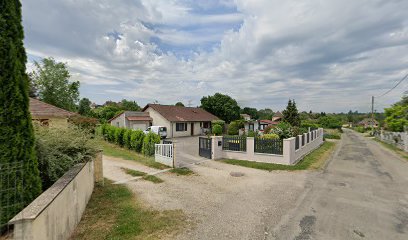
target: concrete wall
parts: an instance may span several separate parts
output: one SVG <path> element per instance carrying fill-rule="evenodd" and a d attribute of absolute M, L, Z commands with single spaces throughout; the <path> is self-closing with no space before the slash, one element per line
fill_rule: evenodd
<path fill-rule="evenodd" d="M 94 186 L 94 163 L 92 161 L 87 163 L 78 165 L 71 169 L 55 183 L 12 219 L 9 223 L 14 225 L 13 239 L 36 240 L 61 240 L 68 239 L 81 219 L 82 215 L 91 196 Z"/>
<path fill-rule="evenodd" d="M 123 112 L 121 115 L 111 121 L 111 125 L 117 127 L 125 128 L 127 127 L 126 122 L 125 115 Z"/>
<path fill-rule="evenodd" d="M 323 129 L 319 129 L 305 134 L 305 140 L 308 133 L 310 135 L 315 134 L 316 138 L 310 141 L 302 147 L 301 141 L 298 150 L 295 149 L 296 139 L 295 137 L 283 140 L 283 154 L 281 155 L 258 153 L 254 152 L 254 138 L 250 137 L 247 138 L 247 150 L 244 152 L 236 151 L 222 150 L 222 145 L 218 144 L 220 140 L 222 143 L 222 136 L 212 136 L 212 159 L 228 159 L 245 160 L 259 162 L 282 164 L 288 165 L 292 165 L 296 163 L 312 151 L 319 147 L 323 142 Z"/>
<path fill-rule="evenodd" d="M 171 138 L 173 133 L 172 130 L 171 123 L 166 119 L 159 113 L 157 111 L 150 107 L 148 107 L 145 111 L 145 112 L 149 112 L 150 117 L 153 119 L 152 124 L 154 126 L 163 126 L 167 128 L 167 137 L 170 138 Z"/>
<path fill-rule="evenodd" d="M 391 132 L 382 130 L 380 134 L 375 136 L 377 137 L 376 138 L 382 141 L 395 146 L 406 152 L 408 152 L 408 132 Z"/>

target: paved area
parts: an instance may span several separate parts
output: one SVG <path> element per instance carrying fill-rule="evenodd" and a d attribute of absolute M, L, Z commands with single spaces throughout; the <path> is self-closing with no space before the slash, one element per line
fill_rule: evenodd
<path fill-rule="evenodd" d="M 187 166 L 193 164 L 200 163 L 209 159 L 204 158 L 199 156 L 199 136 L 194 136 L 192 137 L 184 137 L 171 139 L 169 139 L 175 143 L 175 149 L 176 163 L 178 167 Z"/>
<path fill-rule="evenodd" d="M 343 136 L 340 147 L 325 171 L 320 174 L 308 177 L 306 183 L 307 188 L 303 199 L 298 203 L 297 207 L 291 210 L 274 229 L 274 234 L 270 235 L 268 239 L 392 239 L 408 239 L 408 162 L 400 158 L 377 143 L 360 135 L 348 129 Z"/>

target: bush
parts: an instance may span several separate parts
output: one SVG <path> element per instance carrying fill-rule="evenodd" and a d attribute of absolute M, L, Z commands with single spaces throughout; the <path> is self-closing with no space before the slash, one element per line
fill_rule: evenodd
<path fill-rule="evenodd" d="M 225 121 L 221 120 L 215 120 L 211 122 L 213 126 L 214 125 L 221 125 L 219 126 L 224 127 L 225 123 Z"/>
<path fill-rule="evenodd" d="M 252 130 L 249 130 L 247 135 L 249 136 L 247 137 L 257 137 L 258 134 L 256 134 L 258 133 Z"/>
<path fill-rule="evenodd" d="M 131 138 L 132 130 L 130 129 L 125 129 L 123 136 L 123 142 L 125 147 L 129 149 L 131 149 Z"/>
<path fill-rule="evenodd" d="M 340 129 L 342 126 L 342 120 L 340 118 L 333 116 L 324 116 L 319 119 L 319 123 L 323 128 L 336 129 Z"/>
<path fill-rule="evenodd" d="M 279 135 L 271 133 L 272 134 L 265 134 L 260 137 L 263 139 L 279 139 L 280 138 Z"/>
<path fill-rule="evenodd" d="M 155 144 L 159 144 L 161 139 L 159 135 L 152 132 L 150 132 L 144 137 L 142 149 L 142 153 L 145 155 L 150 156 L 154 155 L 155 149 Z"/>
<path fill-rule="evenodd" d="M 293 130 L 293 129 L 290 124 L 285 122 L 281 122 L 275 127 L 271 129 L 270 133 L 272 133 L 277 135 L 281 138 L 279 139 L 286 139 L 295 136 Z"/>
<path fill-rule="evenodd" d="M 72 116 L 68 119 L 69 123 L 74 125 L 79 128 L 82 129 L 86 130 L 93 134 L 95 133 L 95 129 L 97 124 L 98 124 L 98 120 L 94 118 L 85 117 L 80 115 L 75 115 L 73 116 Z"/>
<path fill-rule="evenodd" d="M 233 121 L 229 124 L 227 133 L 229 134 L 227 135 L 238 135 L 239 133 L 239 129 L 244 128 L 244 121 L 240 120 L 237 120 Z"/>
<path fill-rule="evenodd" d="M 216 135 L 217 136 L 221 135 L 222 133 L 223 127 L 220 125 L 217 124 L 213 125 L 212 129 L 212 133 Z"/>
<path fill-rule="evenodd" d="M 269 125 L 264 129 L 263 133 L 265 134 L 269 134 L 274 127 L 273 125 Z"/>
<path fill-rule="evenodd" d="M 135 150 L 137 152 L 142 152 L 142 149 L 145 136 L 144 132 L 141 130 L 134 130 L 133 132 L 132 130 L 130 137 L 130 141 L 131 149 Z"/>
<path fill-rule="evenodd" d="M 123 147 L 124 145 L 123 137 L 124 133 L 127 130 L 123 128 L 118 128 L 114 127 L 114 142 L 120 146 Z"/>
<path fill-rule="evenodd" d="M 361 133 L 363 133 L 367 130 L 363 127 L 359 126 L 357 127 L 355 127 L 354 130 Z"/>
<path fill-rule="evenodd" d="M 72 167 L 76 164 L 89 161 L 94 158 L 96 154 L 99 150 L 94 142 L 86 132 L 76 127 L 72 127 L 67 129 L 53 128 L 37 127 L 35 132 L 36 138 L 36 150 L 38 159 L 39 167 L 43 190 L 45 190 L 49 187 Z"/>
<path fill-rule="evenodd" d="M 303 122 L 302 120 L 301 127 L 302 128 L 303 128 L 307 129 L 307 132 L 309 127 L 310 128 L 312 129 L 310 130 L 314 130 L 319 128 L 320 126 L 320 125 L 314 122 L 306 120 L 304 120 Z"/>

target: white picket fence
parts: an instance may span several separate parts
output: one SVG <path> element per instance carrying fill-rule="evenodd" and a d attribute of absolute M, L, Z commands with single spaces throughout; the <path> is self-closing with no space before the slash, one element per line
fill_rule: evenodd
<path fill-rule="evenodd" d="M 155 161 L 171 167 L 174 167 L 174 149 L 173 144 L 155 144 Z"/>

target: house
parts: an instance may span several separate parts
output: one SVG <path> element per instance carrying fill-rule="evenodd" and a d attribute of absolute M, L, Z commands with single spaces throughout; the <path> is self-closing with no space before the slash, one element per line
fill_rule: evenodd
<path fill-rule="evenodd" d="M 272 121 L 277 122 L 278 122 L 282 121 L 283 117 L 283 114 L 279 111 L 278 111 L 273 115 L 272 120 Z"/>
<path fill-rule="evenodd" d="M 71 112 L 52 105 L 30 97 L 29 108 L 32 120 L 39 123 L 44 126 L 57 127 L 68 127 L 69 122 L 69 118 L 72 116 L 77 115 L 77 113 Z"/>
<path fill-rule="evenodd" d="M 240 114 L 241 118 L 246 121 L 247 121 L 251 120 L 251 116 L 247 114 Z"/>
<path fill-rule="evenodd" d="M 378 121 L 374 120 L 376 119 L 368 118 L 366 118 L 364 119 L 358 123 L 358 125 L 363 127 L 366 128 L 373 126 L 373 127 L 377 128 L 379 125 Z"/>
<path fill-rule="evenodd" d="M 135 129 L 146 130 L 150 125 L 151 127 L 153 119 L 150 116 L 148 112 L 126 111 L 123 112 L 119 114 L 118 114 L 109 120 L 107 121 L 113 126 L 131 129 L 137 130 Z"/>
<path fill-rule="evenodd" d="M 189 107 L 177 106 L 171 105 L 149 104 L 143 108 L 143 112 L 149 113 L 151 118 L 153 119 L 153 126 L 163 126 L 167 128 L 167 136 L 170 138 L 176 137 L 191 136 L 201 135 L 204 134 L 211 129 L 211 121 L 220 119 L 219 118 L 201 108 Z"/>

